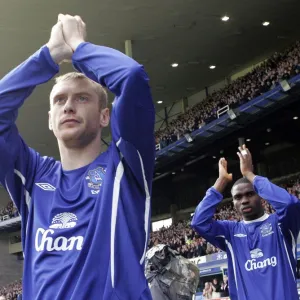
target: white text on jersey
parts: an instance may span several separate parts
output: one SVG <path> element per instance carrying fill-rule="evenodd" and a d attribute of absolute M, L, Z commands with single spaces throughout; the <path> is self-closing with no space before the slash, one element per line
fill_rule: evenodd
<path fill-rule="evenodd" d="M 276 267 L 277 265 L 277 258 L 274 256 L 270 258 L 268 258 L 262 261 L 258 261 L 255 259 L 247 260 L 245 264 L 245 269 L 248 271 L 252 271 L 258 269 L 262 269 L 268 266 Z"/>
<path fill-rule="evenodd" d="M 54 239 L 50 236 L 54 233 L 54 230 L 50 229 L 46 230 L 42 228 L 38 228 L 35 238 L 35 245 L 36 251 L 45 251 L 43 250 L 50 251 L 65 251 L 72 250 L 75 248 L 77 250 L 82 250 L 83 240 L 84 240 L 83 236 L 71 237 L 67 239 L 66 237 L 62 236 L 58 236 L 58 237 Z"/>

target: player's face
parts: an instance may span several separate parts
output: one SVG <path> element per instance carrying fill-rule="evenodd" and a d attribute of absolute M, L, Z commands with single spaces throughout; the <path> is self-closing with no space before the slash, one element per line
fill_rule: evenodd
<path fill-rule="evenodd" d="M 60 82 L 54 86 L 50 96 L 51 106 L 49 113 L 49 126 L 50 130 L 53 130 L 54 134 L 58 140 L 77 146 L 85 146 L 95 139 L 97 135 L 101 135 L 101 129 L 109 124 L 109 112 L 107 108 L 101 109 L 99 97 L 92 83 L 84 79 L 74 79 Z"/>
<path fill-rule="evenodd" d="M 264 209 L 262 204 L 262 200 L 259 196 L 255 191 L 253 185 L 249 183 L 240 183 L 232 188 L 232 194 L 234 206 L 238 213 L 242 215 L 244 220 L 248 221 L 256 219 L 260 217 L 264 214 Z"/>

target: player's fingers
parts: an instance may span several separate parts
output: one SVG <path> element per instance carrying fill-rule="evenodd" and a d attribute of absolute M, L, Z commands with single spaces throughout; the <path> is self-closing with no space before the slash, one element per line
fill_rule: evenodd
<path fill-rule="evenodd" d="M 246 150 L 249 157 L 251 157 L 251 153 L 249 149 L 247 147 Z"/>
<path fill-rule="evenodd" d="M 62 29 L 62 25 L 60 21 L 58 21 L 52 28 L 51 32 L 53 33 L 58 31 Z"/>
<path fill-rule="evenodd" d="M 78 15 L 75 15 L 74 17 L 79 23 L 83 23 L 83 22 L 82 18 Z"/>
<path fill-rule="evenodd" d="M 244 149 L 247 153 L 248 154 L 250 155 L 251 154 L 249 148 L 248 149 L 246 145 L 244 145 Z"/>
<path fill-rule="evenodd" d="M 248 159 L 246 160 L 252 160 L 252 158 L 251 154 L 249 150 L 244 143 L 243 148 L 242 152 L 241 152 L 244 157 Z"/>
<path fill-rule="evenodd" d="M 224 159 L 223 159 L 221 163 L 223 168 L 226 169 L 226 165 Z"/>
<path fill-rule="evenodd" d="M 222 158 L 220 158 L 219 163 L 220 168 L 222 165 L 223 167 L 223 162 Z"/>
<path fill-rule="evenodd" d="M 82 26 L 82 20 L 80 16 L 77 15 L 73 18 L 75 18 L 78 23 L 78 24 Z"/>
<path fill-rule="evenodd" d="M 227 167 L 227 161 L 224 157 L 223 161 L 224 163 L 224 167 L 228 168 Z"/>
<path fill-rule="evenodd" d="M 246 145 L 241 145 L 243 146 L 238 147 L 240 152 L 243 156 L 247 155 L 247 152 L 244 147 Z"/>
<path fill-rule="evenodd" d="M 241 161 L 245 160 L 244 159 L 241 153 L 239 152 L 237 152 L 238 157 L 239 155 L 240 161 Z"/>
<path fill-rule="evenodd" d="M 63 14 L 59 14 L 58 17 L 58 21 L 62 22 L 65 18 L 65 15 Z"/>

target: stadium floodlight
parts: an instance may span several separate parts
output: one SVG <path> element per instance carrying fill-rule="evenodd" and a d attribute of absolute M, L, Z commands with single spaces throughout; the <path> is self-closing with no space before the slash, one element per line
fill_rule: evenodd
<path fill-rule="evenodd" d="M 224 16 L 220 19 L 225 22 L 227 22 L 229 19 L 229 17 L 225 15 L 226 16 Z"/>

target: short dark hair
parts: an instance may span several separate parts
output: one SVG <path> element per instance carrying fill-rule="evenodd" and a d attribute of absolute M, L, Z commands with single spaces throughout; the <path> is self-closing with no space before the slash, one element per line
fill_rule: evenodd
<path fill-rule="evenodd" d="M 236 185 L 241 184 L 248 184 L 248 183 L 252 185 L 252 183 L 245 177 L 243 177 L 241 178 L 236 181 L 235 182 L 232 187 L 231 190 L 232 192 L 232 190 Z"/>
<path fill-rule="evenodd" d="M 233 187 L 239 184 L 246 183 L 248 183 L 253 184 L 245 177 L 243 177 L 241 178 L 236 181 L 235 182 L 233 185 Z"/>

